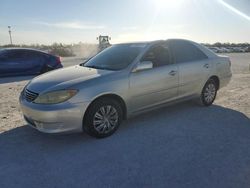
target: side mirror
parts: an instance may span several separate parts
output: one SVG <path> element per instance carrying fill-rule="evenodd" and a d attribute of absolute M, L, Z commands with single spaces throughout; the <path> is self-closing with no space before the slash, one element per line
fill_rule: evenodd
<path fill-rule="evenodd" d="M 153 63 L 150 61 L 143 61 L 138 64 L 137 65 L 132 71 L 133 72 L 137 72 L 145 70 L 152 69 L 153 67 Z"/>

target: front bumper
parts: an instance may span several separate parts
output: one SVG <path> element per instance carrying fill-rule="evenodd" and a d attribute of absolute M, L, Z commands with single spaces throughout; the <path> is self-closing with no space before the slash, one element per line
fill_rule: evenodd
<path fill-rule="evenodd" d="M 83 117 L 89 103 L 81 103 L 73 104 L 69 102 L 60 103 L 60 104 L 49 105 L 37 104 L 30 102 L 26 101 L 21 95 L 19 99 L 22 112 L 23 112 L 24 118 L 29 125 L 34 128 L 42 132 L 47 133 L 55 133 L 78 132 L 82 132 L 82 123 Z"/>

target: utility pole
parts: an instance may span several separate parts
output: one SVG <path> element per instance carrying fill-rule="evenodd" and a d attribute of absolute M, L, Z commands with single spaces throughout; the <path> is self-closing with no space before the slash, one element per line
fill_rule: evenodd
<path fill-rule="evenodd" d="M 8 30 L 9 33 L 10 39 L 10 43 L 12 46 L 12 41 L 11 30 L 11 26 L 8 26 L 9 32 Z"/>

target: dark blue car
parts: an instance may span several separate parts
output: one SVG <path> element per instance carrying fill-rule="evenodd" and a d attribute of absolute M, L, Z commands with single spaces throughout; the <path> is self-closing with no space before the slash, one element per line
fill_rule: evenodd
<path fill-rule="evenodd" d="M 0 49 L 0 76 L 6 76 L 27 75 L 33 75 L 45 73 L 45 72 L 63 67 L 60 60 L 60 57 L 55 56 L 44 52 L 32 49 L 18 48 L 8 48 L 4 49 Z"/>

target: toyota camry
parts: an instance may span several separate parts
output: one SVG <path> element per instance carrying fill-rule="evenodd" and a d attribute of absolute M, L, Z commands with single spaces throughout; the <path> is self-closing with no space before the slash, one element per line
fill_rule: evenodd
<path fill-rule="evenodd" d="M 205 47 L 197 43 L 191 41 L 179 39 L 172 39 L 159 41 L 119 44 L 111 46 L 90 59 L 86 63 L 66 68 L 55 70 L 32 79 L 25 87 L 20 96 L 20 104 L 25 119 L 30 126 L 40 131 L 48 133 L 71 132 L 79 132 L 84 131 L 92 136 L 100 138 L 109 136 L 117 130 L 123 119 L 149 110 L 153 108 L 162 106 L 174 101 L 197 99 L 203 106 L 209 106 L 214 102 L 218 90 L 228 84 L 232 76 L 231 69 L 231 63 L 228 57 L 217 55 Z"/>

